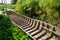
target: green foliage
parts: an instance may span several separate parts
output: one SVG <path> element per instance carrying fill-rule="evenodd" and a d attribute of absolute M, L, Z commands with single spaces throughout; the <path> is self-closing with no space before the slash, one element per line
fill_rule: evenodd
<path fill-rule="evenodd" d="M 38 18 L 40 20 L 44 20 L 45 16 L 45 14 L 40 15 Z"/>
<path fill-rule="evenodd" d="M 9 4 L 5 5 L 5 9 L 7 5 L 7 8 L 12 9 L 16 8 L 15 7 L 15 5 L 12 5 L 10 4 L 8 5 Z"/>
<path fill-rule="evenodd" d="M 8 20 L 8 17 L 0 15 L 0 40 L 29 40 L 29 39 L 28 35 L 23 32 L 22 31 L 21 29 L 20 31 L 18 27 L 13 25 L 10 20 L 9 18 Z"/>
<path fill-rule="evenodd" d="M 37 5 L 37 1 L 36 0 L 30 0 L 30 1 L 29 0 L 18 0 L 16 5 L 16 10 L 17 10 L 17 12 L 20 12 L 20 13 L 26 13 L 26 10 L 25 9 L 32 8 L 32 10 L 30 10 L 30 12 L 33 12 L 35 8 L 35 6 Z M 24 9 L 24 8 L 26 8 Z M 25 10 L 25 12 L 24 11 Z"/>
<path fill-rule="evenodd" d="M 10 5 L 6 4 L 8 5 L 0 5 L 0 10 L 3 11 L 5 9 L 3 8 L 7 8 L 6 7 L 10 9 L 14 9 L 15 7 L 15 5 L 12 5 L 8 4 Z"/>
<path fill-rule="evenodd" d="M 4 10 L 4 8 L 2 4 L 0 7 L 0 10 Z"/>
<path fill-rule="evenodd" d="M 47 22 L 54 25 L 59 24 L 57 23 L 58 21 L 57 20 L 50 16 L 51 17 L 47 17 L 46 19 L 46 23 Z"/>
<path fill-rule="evenodd" d="M 59 19 L 60 21 L 60 0 L 18 0 L 15 7 L 17 8 L 15 8 L 17 12 L 24 14 L 30 17 L 35 18 L 42 20 L 43 20 L 50 23 L 55 25 L 56 23 L 58 25 L 59 20 L 58 22 Z M 30 8 L 31 8 L 31 10 L 26 10 Z M 49 18 L 48 19 L 48 17 L 49 17 Z M 60 23 L 59 22 L 59 24 L 60 24 Z"/>

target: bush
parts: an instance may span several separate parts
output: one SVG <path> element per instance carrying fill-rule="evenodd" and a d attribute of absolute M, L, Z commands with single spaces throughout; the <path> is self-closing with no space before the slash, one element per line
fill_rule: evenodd
<path fill-rule="evenodd" d="M 29 39 L 28 35 L 23 32 L 22 31 L 22 30 L 18 28 L 18 27 L 13 25 L 8 17 L 4 16 L 1 15 L 0 24 L 0 40 L 29 40 Z"/>
<path fill-rule="evenodd" d="M 22 14 L 24 14 L 30 17 L 39 19 L 44 21 L 49 20 L 48 22 L 52 22 L 51 23 L 51 24 L 55 24 L 57 23 L 57 24 L 58 25 L 57 21 L 58 22 L 60 22 L 58 20 L 60 20 L 60 0 L 18 0 L 16 6 L 16 11 Z M 51 21 L 54 21 L 52 20 L 56 21 L 56 22 L 56 23 L 55 23 Z M 47 17 L 51 17 L 52 18 L 47 18 Z M 56 18 L 57 20 L 55 20 Z M 29 9 L 30 9 L 30 10 L 29 11 Z"/>

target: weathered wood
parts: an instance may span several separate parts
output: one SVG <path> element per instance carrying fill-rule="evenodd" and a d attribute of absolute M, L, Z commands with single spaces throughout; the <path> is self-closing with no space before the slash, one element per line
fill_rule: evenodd
<path fill-rule="evenodd" d="M 27 33 L 30 37 L 33 38 L 34 40 L 55 40 L 55 39 L 58 40 L 58 38 L 60 37 L 60 28 L 56 27 L 48 23 L 36 19 L 33 19 L 23 15 L 20 14 L 20 15 L 15 13 L 15 12 L 12 12 L 12 11 L 6 11 L 7 16 L 11 19 L 11 21 L 13 21 L 14 24 L 16 24 L 18 27 L 21 28 L 25 33 Z M 47 31 L 47 30 L 49 30 Z M 48 31 L 50 31 L 48 32 Z M 53 35 L 52 34 L 53 34 Z"/>

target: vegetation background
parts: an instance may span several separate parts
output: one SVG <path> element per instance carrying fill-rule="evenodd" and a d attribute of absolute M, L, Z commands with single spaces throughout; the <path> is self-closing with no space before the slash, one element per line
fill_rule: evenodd
<path fill-rule="evenodd" d="M 24 14 L 30 17 L 38 19 L 46 22 L 54 25 L 60 27 L 60 21 L 59 23 L 60 19 L 60 0 L 18 0 L 15 6 L 16 11 L 22 14 Z"/>
<path fill-rule="evenodd" d="M 41 20 L 51 24 L 55 26 L 60 27 L 60 0 L 12 0 L 12 5 L 10 4 L 9 6 L 8 4 L 4 6 L 5 5 L 0 5 L 0 10 L 4 11 L 2 10 L 4 10 L 4 7 L 5 9 L 7 5 L 7 8 L 11 9 L 15 9 L 15 12 L 19 12 L 17 13 L 28 16 L 32 18 Z M 18 27 L 13 25 L 10 20 L 9 18 L 4 15 L 0 15 L 0 39 L 3 40 L 29 40 L 29 38 L 27 34 L 25 34 L 21 29 L 20 31 Z M 3 12 L 3 13 L 4 13 L 5 12 Z"/>

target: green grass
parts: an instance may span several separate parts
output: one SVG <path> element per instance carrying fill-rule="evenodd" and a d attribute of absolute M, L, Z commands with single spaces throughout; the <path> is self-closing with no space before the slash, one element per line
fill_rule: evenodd
<path fill-rule="evenodd" d="M 3 6 L 1 4 L 0 6 L 0 10 L 3 10 Z"/>
<path fill-rule="evenodd" d="M 0 10 L 2 10 L 3 12 L 4 8 L 14 9 L 15 7 L 15 5 L 9 5 L 11 4 L 7 5 L 9 4 L 5 5 L 0 5 Z"/>
<path fill-rule="evenodd" d="M 27 34 L 26 34 L 20 29 L 16 26 L 13 25 L 8 17 L 0 15 L 0 40 L 29 40 L 29 38 Z"/>

